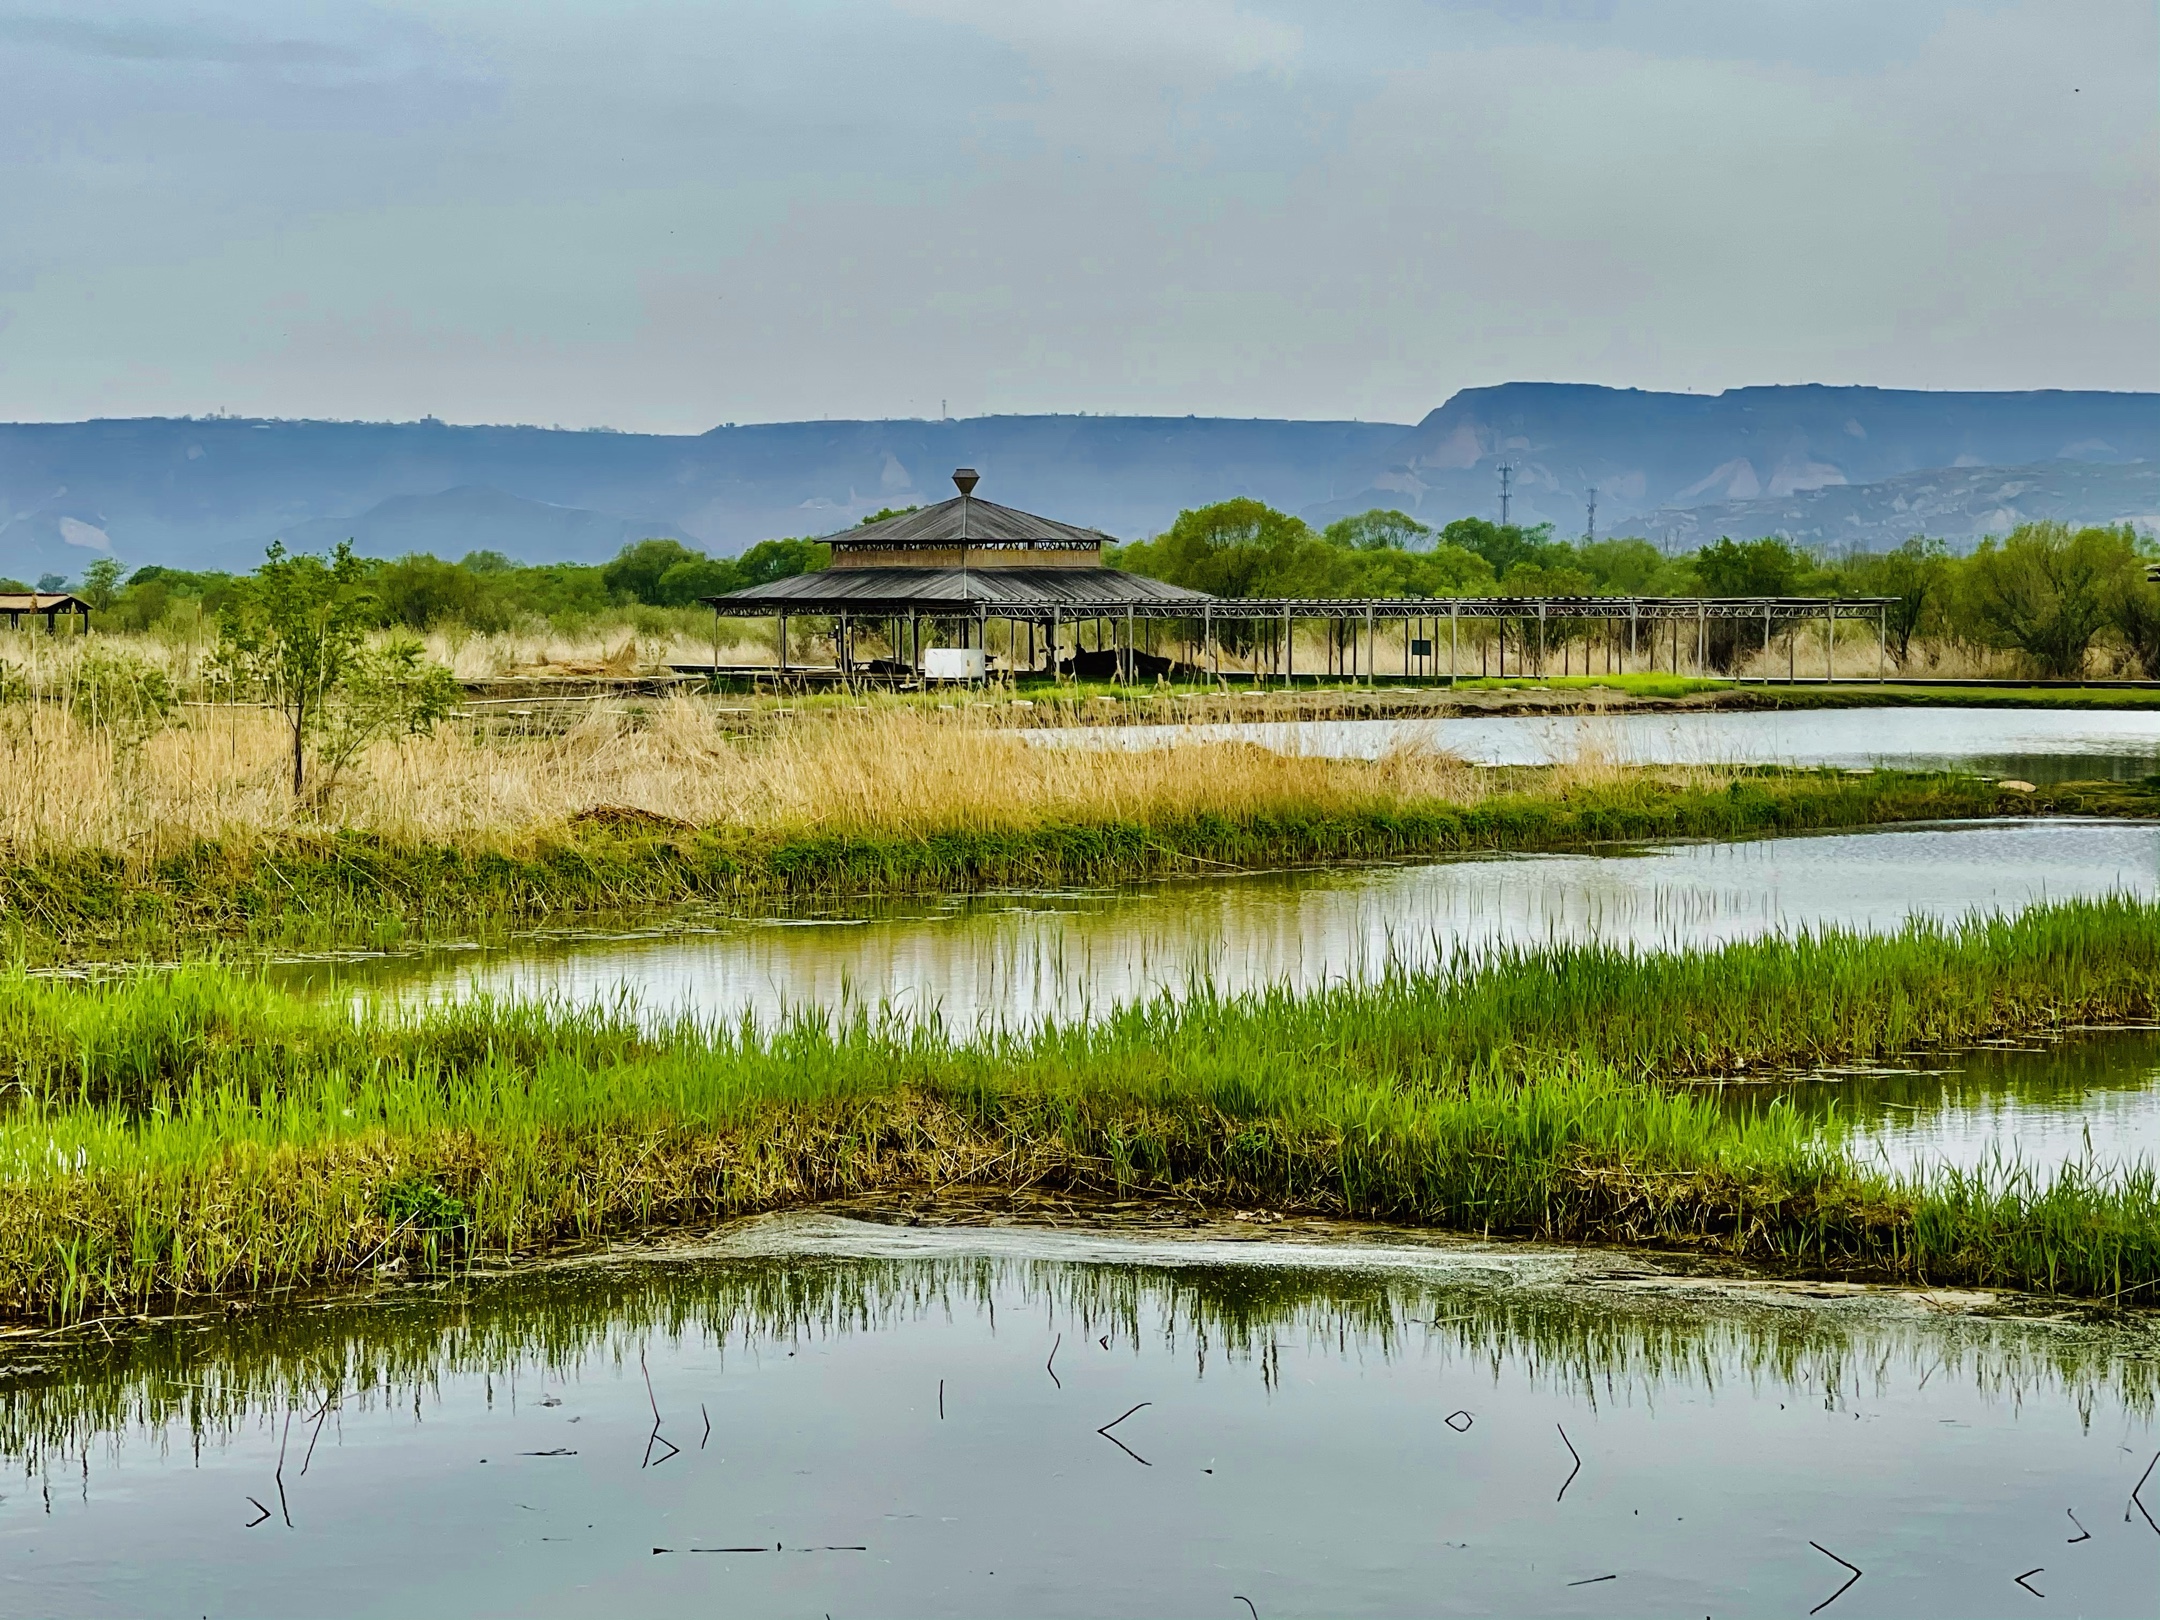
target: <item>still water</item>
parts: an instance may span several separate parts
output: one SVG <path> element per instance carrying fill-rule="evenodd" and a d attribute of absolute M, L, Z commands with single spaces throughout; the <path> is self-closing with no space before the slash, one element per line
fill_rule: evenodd
<path fill-rule="evenodd" d="M 900 1615 L 1703 1614 L 1973 1615 L 2025 1610 L 2148 1617 L 2160 1571 L 2160 1531 L 2147 1522 L 2160 1336 L 2151 1322 L 2101 1326 L 1982 1317 L 1892 1295 L 1718 1284 L 1635 1258 L 1399 1236 L 1359 1242 L 884 1227 L 822 1214 L 745 1223 L 681 1259 L 598 1263 L 152 1329 L 118 1341 L 0 1352 L 0 1594 L 15 1613 Z"/>
<path fill-rule="evenodd" d="M 1853 1152 L 1861 1162 L 1901 1176 L 1945 1165 L 1995 1178 L 2016 1164 L 2046 1176 L 2073 1162 L 2100 1170 L 2140 1164 L 2160 1166 L 2160 1030 L 2119 1029 L 2074 1033 L 2060 1043 L 2021 1050 L 1976 1050 L 1937 1055 L 1925 1067 L 1852 1070 L 1760 1085 L 1722 1086 L 1719 1095 L 1731 1107 L 1748 1109 L 1773 1096 L 1785 1098 L 1806 1117 L 1821 1118 L 1834 1111 L 1853 1128 Z"/>
<path fill-rule="evenodd" d="M 1245 874 L 1094 892 L 992 894 L 818 916 L 682 920 L 627 935 L 523 940 L 498 947 L 442 949 L 345 961 L 286 963 L 272 971 L 295 987 L 368 989 L 428 1000 L 482 993 L 609 1003 L 629 994 L 651 1015 L 775 1021 L 791 1009 L 886 1005 L 960 1029 L 1074 1019 L 1204 981 L 1225 995 L 1276 984 L 1304 988 L 1369 978 L 1391 966 L 1425 967 L 1476 946 L 1598 939 L 1647 947 L 1705 944 L 1824 925 L 1887 930 L 1913 915 L 1950 917 L 2078 896 L 2160 893 L 2160 829 L 2117 821 L 2044 820 L 1905 827 L 1736 842 L 1663 845 L 1592 854 L 1476 858 L 1408 865 Z"/>
<path fill-rule="evenodd" d="M 1371 759 L 1400 748 L 1428 748 L 1486 765 L 1541 765 L 1590 758 L 1629 764 L 1745 764 L 1970 771 L 2043 783 L 2070 780 L 2133 780 L 2160 771 L 2160 712 L 2000 709 L 1942 707 L 1746 713 L 1470 717 L 1053 729 L 1027 734 L 1043 744 L 1105 747 L 1156 747 L 1189 740 L 1246 741 L 1284 752 Z"/>

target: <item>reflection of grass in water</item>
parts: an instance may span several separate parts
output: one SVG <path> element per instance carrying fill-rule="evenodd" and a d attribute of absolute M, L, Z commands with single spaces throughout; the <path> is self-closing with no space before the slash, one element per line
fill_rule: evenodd
<path fill-rule="evenodd" d="M 1087 1023 L 975 1036 L 862 1014 L 844 1025 L 806 1016 L 777 1029 L 642 1026 L 629 1012 L 480 1001 L 397 1014 L 305 1001 L 213 966 L 88 983 L 0 977 L 0 1073 L 19 1093 L 0 1137 L 0 1296 L 21 1311 L 71 1317 L 186 1294 L 362 1276 L 388 1255 L 438 1264 L 466 1253 L 528 1252 L 567 1237 L 772 1208 L 870 1188 L 961 1182 L 1137 1189 L 1503 1232 L 1700 1244 L 1823 1270 L 2032 1286 L 2136 1300 L 2160 1278 L 2160 1210 L 2150 1169 L 1990 1190 L 1946 1178 L 1912 1189 L 1866 1173 L 1788 1106 L 1739 1117 L 1667 1080 L 1812 1062 L 1855 1061 L 2080 1023 L 2150 1017 L 2160 1002 L 2160 905 L 2109 899 L 1878 936 L 1828 933 L 1650 957 L 1598 944 L 1511 951 L 1360 985 L 1222 999 L 1201 986 Z M 401 1220 L 384 1200 L 389 1186 L 436 1189 L 461 1222 Z"/>
<path fill-rule="evenodd" d="M 1968 1318 L 1921 1320 L 1872 1312 L 1757 1307 L 1696 1292 L 1679 1301 L 1601 1290 L 1594 1300 L 1554 1286 L 1462 1282 L 1428 1274 L 1301 1265 L 1116 1265 L 974 1255 L 944 1259 L 819 1258 L 578 1267 L 397 1295 L 381 1301 L 251 1313 L 207 1330 L 189 1323 L 41 1349 L 39 1361 L 0 1385 L 0 1451 L 33 1474 L 126 1439 L 129 1430 L 183 1430 L 213 1445 L 251 1423 L 317 1411 L 334 1396 L 344 1409 L 407 1405 L 456 1376 L 562 1380 L 595 1363 L 633 1373 L 640 1348 L 656 1339 L 754 1351 L 811 1339 L 880 1333 L 918 1320 L 982 1312 L 989 1302 L 1057 1325 L 1070 1341 L 1152 1342 L 1205 1368 L 1222 1361 L 1273 1376 L 1279 1345 L 1393 1360 L 1436 1353 L 1484 1373 L 1511 1361 L 1530 1382 L 1603 1405 L 1737 1384 L 1877 1396 L 1926 1380 L 1959 1381 L 1994 1399 L 2062 1396 L 2087 1411 L 2112 1402 L 2139 1416 L 2151 1413 L 2160 1366 L 2119 1333 Z"/>

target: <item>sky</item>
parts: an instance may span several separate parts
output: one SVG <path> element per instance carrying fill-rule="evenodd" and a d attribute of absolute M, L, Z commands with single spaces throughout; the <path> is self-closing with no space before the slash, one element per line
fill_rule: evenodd
<path fill-rule="evenodd" d="M 2160 380 L 2160 16 L 2152 0 L 1324 0 L 860 0 L 798 3 L 62 4 L 0 0 L 0 420 L 204 414 L 536 423 L 693 433 L 727 421 L 1064 411 L 1415 420 L 1461 387 L 1538 378 L 1675 390 L 1811 381 L 1922 388 L 2153 388 Z"/>

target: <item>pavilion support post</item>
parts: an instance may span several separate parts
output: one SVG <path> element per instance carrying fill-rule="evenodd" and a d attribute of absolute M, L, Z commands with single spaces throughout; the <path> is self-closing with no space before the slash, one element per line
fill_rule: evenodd
<path fill-rule="evenodd" d="M 1707 626 L 1706 607 L 1698 601 L 1697 615 L 1698 621 L 1698 632 L 1696 674 L 1699 679 L 1707 676 Z"/>
<path fill-rule="evenodd" d="M 1639 623 L 1640 606 L 1639 602 L 1631 602 L 1629 610 L 1629 630 L 1628 657 L 1631 661 L 1637 654 L 1637 635 Z"/>
<path fill-rule="evenodd" d="M 1797 683 L 1797 623 L 1788 617 L 1788 684 Z"/>
<path fill-rule="evenodd" d="M 1366 661 L 1365 670 L 1368 688 L 1376 687 L 1378 654 L 1375 611 L 1369 604 L 1365 610 L 1366 630 Z"/>
<path fill-rule="evenodd" d="M 1544 678 L 1546 671 L 1546 605 L 1541 601 L 1538 605 L 1538 617 L 1536 637 L 1536 662 L 1534 674 L 1539 678 Z"/>
<path fill-rule="evenodd" d="M 1450 665 L 1449 682 L 1451 689 L 1456 686 L 1458 678 L 1459 626 L 1459 604 L 1450 603 Z"/>
<path fill-rule="evenodd" d="M 1211 604 L 1203 603 L 1203 643 L 1207 668 L 1212 679 L 1220 681 L 1220 663 L 1219 646 L 1213 629 Z"/>
<path fill-rule="evenodd" d="M 1834 603 L 1828 609 L 1825 616 L 1825 633 L 1826 683 L 1833 683 L 1835 678 L 1834 669 L 1834 654 L 1836 611 Z"/>
<path fill-rule="evenodd" d="M 1293 627 L 1290 607 L 1286 605 L 1283 611 L 1282 630 L 1282 656 L 1281 665 L 1285 689 L 1291 688 L 1294 683 Z"/>
<path fill-rule="evenodd" d="M 713 615 L 713 628 L 712 645 L 713 651 L 711 677 L 716 690 L 720 674 L 721 619 L 719 607 L 715 605 Z"/>
<path fill-rule="evenodd" d="M 789 668 L 789 649 L 788 645 L 789 619 L 787 614 L 782 613 L 778 616 L 777 647 L 778 671 L 783 682 Z"/>
<path fill-rule="evenodd" d="M 1878 604 L 1878 660 L 1877 683 L 1886 681 L 1887 657 L 1887 610 L 1885 605 Z"/>
<path fill-rule="evenodd" d="M 1137 684 L 1137 649 L 1135 643 L 1135 617 L 1133 608 L 1129 607 L 1125 611 L 1123 661 L 1123 683 L 1130 686 Z"/>
<path fill-rule="evenodd" d="M 919 679 L 921 672 L 921 638 L 919 613 L 911 607 L 907 619 L 907 637 L 908 647 L 906 656 L 910 677 Z"/>

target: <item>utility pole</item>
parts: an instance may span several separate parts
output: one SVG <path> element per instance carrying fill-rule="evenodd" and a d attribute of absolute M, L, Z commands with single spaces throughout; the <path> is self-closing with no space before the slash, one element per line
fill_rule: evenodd
<path fill-rule="evenodd" d="M 1509 526 L 1511 479 L 1514 468 L 1511 464 L 1501 463 L 1497 469 L 1501 483 L 1500 506 L 1500 525 L 1503 529 Z"/>
<path fill-rule="evenodd" d="M 1595 542 L 1595 517 L 1597 502 L 1597 489 L 1593 486 L 1587 490 L 1587 503 L 1585 545 Z"/>

